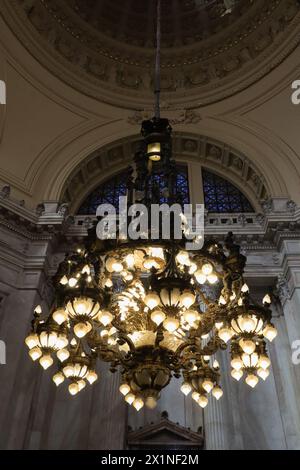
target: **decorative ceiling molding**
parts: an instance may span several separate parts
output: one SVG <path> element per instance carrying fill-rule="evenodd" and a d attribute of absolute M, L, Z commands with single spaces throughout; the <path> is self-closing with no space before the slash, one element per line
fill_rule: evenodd
<path fill-rule="evenodd" d="M 93 16 L 85 20 L 74 8 L 74 2 L 70 0 L 3 0 L 2 15 L 14 32 L 31 53 L 45 66 L 65 82 L 85 93 L 106 102 L 132 109 L 142 109 L 152 103 L 153 76 L 152 78 L 153 49 L 127 43 L 125 38 L 121 41 L 111 37 L 107 31 L 102 30 Z M 162 89 L 168 101 L 173 104 L 185 103 L 188 108 L 196 107 L 220 100 L 236 93 L 258 80 L 277 66 L 298 46 L 300 37 L 299 4 L 296 0 L 257 0 L 253 2 L 245 0 L 242 7 L 230 18 L 226 19 L 224 28 L 220 27 L 218 31 L 204 39 L 197 37 L 197 27 L 190 44 L 163 49 L 162 62 Z"/>
<path fill-rule="evenodd" d="M 261 207 L 261 201 L 269 198 L 269 191 L 264 177 L 248 158 L 230 147 L 216 140 L 202 136 L 198 137 L 194 135 L 175 133 L 173 141 L 173 154 L 176 161 L 197 162 L 203 166 L 228 179 L 243 191 L 258 211 Z M 104 147 L 92 153 L 75 169 L 69 177 L 62 192 L 62 201 L 69 203 L 71 213 L 76 211 L 80 204 L 89 193 L 103 181 L 132 163 L 132 156 L 138 148 L 140 139 L 137 135 Z"/>

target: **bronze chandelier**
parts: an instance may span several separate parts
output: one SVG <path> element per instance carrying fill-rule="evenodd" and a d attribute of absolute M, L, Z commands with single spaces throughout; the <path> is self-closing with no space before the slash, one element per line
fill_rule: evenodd
<path fill-rule="evenodd" d="M 120 391 L 128 404 L 139 410 L 145 405 L 151 409 L 155 406 L 162 390 L 168 385 L 172 377 L 183 378 L 181 389 L 185 395 L 191 394 L 193 399 L 203 408 L 207 405 L 210 393 L 217 401 L 223 394 L 220 384 L 220 368 L 215 354 L 230 344 L 232 377 L 238 381 L 244 376 L 247 384 L 254 388 L 260 379 L 268 378 L 270 362 L 267 354 L 266 340 L 272 341 L 278 333 L 271 322 L 270 295 L 266 294 L 261 306 L 252 301 L 243 274 L 246 261 L 230 232 L 223 243 L 206 239 L 201 249 L 189 251 L 185 248 L 185 230 L 180 241 L 171 235 L 167 241 L 161 236 L 163 220 L 155 237 L 145 237 L 137 240 L 118 236 L 114 239 L 99 240 L 96 236 L 96 227 L 90 228 L 85 246 L 66 256 L 54 277 L 55 299 L 48 315 L 44 319 L 40 306 L 35 309 L 31 331 L 25 340 L 31 358 L 47 370 L 55 361 L 56 370 L 52 378 L 56 386 L 67 381 L 70 394 L 75 395 L 98 378 L 96 370 L 98 360 L 110 363 L 111 373 L 121 369 Z M 156 68 L 156 98 L 155 117 L 142 123 L 142 140 L 140 148 L 135 155 L 135 168 L 128 172 L 128 205 L 139 203 L 148 208 L 163 201 L 169 205 L 182 203 L 181 192 L 175 191 L 176 165 L 172 157 L 172 130 L 168 120 L 160 117 L 159 97 L 160 29 L 160 2 L 158 1 L 157 53 Z M 147 226 L 150 234 L 151 217 Z M 176 223 L 175 214 L 171 223 Z"/>

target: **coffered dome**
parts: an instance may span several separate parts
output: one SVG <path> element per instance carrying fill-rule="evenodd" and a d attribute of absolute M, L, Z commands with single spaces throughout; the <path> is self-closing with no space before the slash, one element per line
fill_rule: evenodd
<path fill-rule="evenodd" d="M 83 92 L 107 102 L 133 109 L 143 109 L 152 105 L 156 2 L 152 0 L 3 0 L 3 14 L 10 23 L 15 34 L 19 35 L 26 46 L 43 64 L 62 79 Z M 298 45 L 299 21 L 299 1 L 290 0 L 162 0 L 162 91 L 166 102 L 191 108 L 217 101 L 240 91 L 259 79 L 279 64 Z"/>

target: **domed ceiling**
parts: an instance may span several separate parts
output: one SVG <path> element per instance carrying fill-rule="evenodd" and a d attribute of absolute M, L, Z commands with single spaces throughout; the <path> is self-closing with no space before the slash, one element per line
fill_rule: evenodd
<path fill-rule="evenodd" d="M 141 109 L 151 106 L 152 99 L 155 29 L 155 0 L 2 0 L 2 14 L 25 45 L 43 64 L 62 79 L 87 94 L 108 102 L 133 109 Z M 217 101 L 243 89 L 266 74 L 279 63 L 298 45 L 299 15 L 299 2 L 295 0 L 162 0 L 162 84 L 163 100 L 170 104 L 180 104 L 189 108 Z"/>

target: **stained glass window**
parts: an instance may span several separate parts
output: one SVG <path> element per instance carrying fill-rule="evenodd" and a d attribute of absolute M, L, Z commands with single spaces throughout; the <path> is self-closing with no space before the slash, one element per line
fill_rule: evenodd
<path fill-rule="evenodd" d="M 231 183 L 219 176 L 206 170 L 202 170 L 203 187 L 204 195 L 205 209 L 211 212 L 221 213 L 254 212 L 252 205 L 241 191 Z"/>
<path fill-rule="evenodd" d="M 100 204 L 111 204 L 117 208 L 119 204 L 119 196 L 126 196 L 127 192 L 127 187 L 128 171 L 126 170 L 121 172 L 104 182 L 89 194 L 80 207 L 78 211 L 78 215 L 95 215 L 97 208 Z"/>
<path fill-rule="evenodd" d="M 125 170 L 109 179 L 103 183 L 89 194 L 80 207 L 78 211 L 78 215 L 95 215 L 98 206 L 103 203 L 108 203 L 118 208 L 119 202 L 119 197 L 127 195 L 127 184 L 128 172 Z M 177 174 L 175 192 L 179 192 L 182 196 L 182 204 L 189 204 L 189 196 L 188 173 L 187 167 L 184 165 L 177 165 Z M 158 173 L 153 175 L 153 181 L 158 184 L 161 191 L 164 189 L 164 182 L 160 174 Z M 160 203 L 166 202 L 165 198 L 161 197 Z"/>

